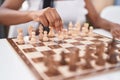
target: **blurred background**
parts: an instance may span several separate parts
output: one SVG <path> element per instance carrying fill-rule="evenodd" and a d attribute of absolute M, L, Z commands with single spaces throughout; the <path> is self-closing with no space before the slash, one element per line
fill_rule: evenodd
<path fill-rule="evenodd" d="M 103 11 L 101 10 L 105 10 L 103 9 L 109 6 L 114 6 L 112 5 L 116 6 L 120 5 L 120 0 L 91 0 L 94 5 L 96 9 L 99 14 Z M 8 33 L 8 28 L 3 25 L 0 25 L 0 38 L 6 38 Z M 26 0 L 23 5 L 22 8 L 23 10 L 28 8 L 29 4 L 28 6 L 29 3 L 26 1 L 28 0 Z M 0 0 L 0 6 L 4 1 L 5 0 Z"/>

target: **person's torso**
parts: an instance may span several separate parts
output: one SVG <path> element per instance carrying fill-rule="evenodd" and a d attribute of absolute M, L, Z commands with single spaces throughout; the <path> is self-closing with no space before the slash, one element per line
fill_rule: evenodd
<path fill-rule="evenodd" d="M 86 21 L 86 19 L 85 15 L 87 14 L 87 10 L 85 8 L 85 4 L 84 0 L 58 0 L 60 1 L 56 1 L 55 0 L 54 5 L 62 19 L 64 23 L 68 24 L 70 21 L 74 23 L 77 21 L 80 21 L 82 23 Z"/>

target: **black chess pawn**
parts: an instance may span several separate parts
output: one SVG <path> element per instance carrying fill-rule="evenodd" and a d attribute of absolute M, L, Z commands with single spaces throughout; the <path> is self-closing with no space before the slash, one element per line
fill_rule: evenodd
<path fill-rule="evenodd" d="M 76 48 L 75 52 L 76 60 L 79 61 L 80 61 L 79 53 L 79 49 Z"/>
<path fill-rule="evenodd" d="M 69 66 L 69 70 L 72 71 L 76 71 L 77 69 L 77 65 L 76 64 L 77 60 L 76 59 L 76 55 L 73 53 L 71 53 L 70 57 Z"/>
<path fill-rule="evenodd" d="M 112 64 L 115 64 L 119 62 L 118 57 L 120 57 L 119 54 L 114 52 L 115 53 L 109 54 L 109 56 L 107 60 L 107 61 Z"/>
<path fill-rule="evenodd" d="M 101 44 L 97 44 L 96 47 L 96 57 L 97 55 L 96 64 L 100 66 L 101 66 L 105 65 L 105 61 L 106 62 L 104 58 L 103 59 L 103 55 L 105 51 L 105 49 L 104 51 L 105 47 L 103 43 L 99 43 Z"/>
<path fill-rule="evenodd" d="M 84 57 L 85 63 L 82 67 L 82 69 L 92 69 L 94 67 L 91 65 L 91 61 L 95 59 L 94 58 L 92 55 L 94 51 L 94 50 L 89 47 L 91 46 L 87 46 L 86 48 L 86 52 Z"/>
<path fill-rule="evenodd" d="M 67 63 L 65 59 L 65 52 L 63 50 L 61 53 L 61 59 L 60 64 L 62 65 L 66 65 Z"/>
<path fill-rule="evenodd" d="M 96 64 L 100 66 L 104 66 L 106 61 L 102 58 L 104 57 L 98 57 L 97 61 L 96 59 Z"/>
<path fill-rule="evenodd" d="M 46 74 L 50 76 L 59 75 L 60 74 L 58 70 L 57 69 L 56 65 L 55 64 L 55 60 L 54 62 L 53 56 L 49 56 L 48 58 L 48 62 L 50 63 L 47 63 L 47 67 L 48 69 L 46 73 L 48 73 Z"/>
<path fill-rule="evenodd" d="M 88 59 L 85 59 L 85 63 L 82 67 L 82 69 L 92 69 L 94 67 L 91 65 L 91 61 L 88 57 Z"/>
<path fill-rule="evenodd" d="M 118 63 L 118 59 L 119 55 L 116 51 L 115 53 L 115 47 L 116 49 L 115 45 L 112 45 L 115 43 L 111 42 L 113 43 L 109 44 L 108 51 L 108 57 L 107 61 L 112 64 L 114 64 Z"/>

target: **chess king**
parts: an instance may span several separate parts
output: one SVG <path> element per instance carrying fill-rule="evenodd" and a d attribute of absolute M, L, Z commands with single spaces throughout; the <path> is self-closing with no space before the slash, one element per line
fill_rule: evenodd
<path fill-rule="evenodd" d="M 28 10 L 24 11 L 19 11 L 18 9 L 21 7 L 24 0 L 5 0 L 3 4 L 1 5 L 0 10 L 0 24 L 9 25 L 13 25 L 17 24 L 26 23 L 25 25 L 28 25 L 27 21 L 28 22 L 36 26 L 37 27 L 36 21 L 41 23 L 45 26 L 50 26 L 54 28 L 55 30 L 59 31 L 63 28 L 63 24 L 62 21 L 64 22 L 64 26 L 70 22 L 70 21 L 74 22 L 79 21 L 81 22 L 81 24 L 86 21 L 87 18 L 88 20 L 94 27 L 99 28 L 101 28 L 110 31 L 113 36 L 120 39 L 120 25 L 115 23 L 113 23 L 102 18 L 99 15 L 95 9 L 92 3 L 91 4 L 91 0 L 26 0 L 28 1 L 30 6 L 29 6 Z M 17 25 L 17 28 L 20 27 L 24 30 L 26 29 L 25 26 L 22 25 L 22 27 Z M 16 30 L 12 32 L 15 35 L 10 37 L 15 37 L 17 32 L 15 32 L 18 30 Z M 27 36 L 27 32 L 23 31 L 25 36 L 25 33 Z M 55 8 L 50 8 L 53 7 Z"/>

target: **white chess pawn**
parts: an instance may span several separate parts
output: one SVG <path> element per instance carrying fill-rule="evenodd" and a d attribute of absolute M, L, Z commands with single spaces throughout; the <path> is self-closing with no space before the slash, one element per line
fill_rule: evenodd
<path fill-rule="evenodd" d="M 32 31 L 31 35 L 32 35 L 30 42 L 32 43 L 36 43 L 37 41 L 35 33 L 35 31 Z"/>
<path fill-rule="evenodd" d="M 75 26 L 79 31 L 81 29 L 81 25 L 80 22 L 76 22 Z"/>
<path fill-rule="evenodd" d="M 64 35 L 63 31 L 62 31 L 58 33 L 58 38 L 59 40 L 63 40 L 64 39 Z"/>
<path fill-rule="evenodd" d="M 90 26 L 89 29 L 89 33 L 88 34 L 89 36 L 93 36 L 94 35 L 93 32 L 93 26 Z"/>
<path fill-rule="evenodd" d="M 39 40 L 43 40 L 43 27 L 41 26 L 39 26 Z"/>
<path fill-rule="evenodd" d="M 88 33 L 88 29 L 89 25 L 88 23 L 84 23 L 85 31 L 87 33 Z"/>
<path fill-rule="evenodd" d="M 72 36 L 74 37 L 78 36 L 77 28 L 75 26 L 72 30 Z"/>
<path fill-rule="evenodd" d="M 68 38 L 68 30 L 67 29 L 63 29 L 64 38 Z"/>
<path fill-rule="evenodd" d="M 86 36 L 87 35 L 86 32 L 85 27 L 82 27 L 82 30 L 80 35 L 82 36 Z"/>
<path fill-rule="evenodd" d="M 39 32 L 39 40 L 43 40 L 43 32 Z"/>
<path fill-rule="evenodd" d="M 80 22 L 77 22 L 75 25 L 76 31 L 79 36 L 80 33 L 81 26 Z"/>
<path fill-rule="evenodd" d="M 43 40 L 44 42 L 45 40 L 45 42 L 49 40 L 47 36 L 47 31 L 44 31 Z"/>
<path fill-rule="evenodd" d="M 69 28 L 72 28 L 73 26 L 72 22 L 69 22 Z"/>
<path fill-rule="evenodd" d="M 54 37 L 55 35 L 54 30 L 51 26 L 50 28 L 50 31 L 48 35 L 50 37 Z"/>
<path fill-rule="evenodd" d="M 70 34 L 71 36 L 72 32 L 73 26 L 72 22 L 69 22 L 68 29 L 68 34 Z"/>
<path fill-rule="evenodd" d="M 23 29 L 21 28 L 20 27 L 17 31 L 18 35 L 20 33 L 23 33 Z"/>
<path fill-rule="evenodd" d="M 17 42 L 20 44 L 24 44 L 25 42 L 23 37 L 23 33 L 21 32 L 19 32 L 17 38 Z"/>
<path fill-rule="evenodd" d="M 28 29 L 29 40 L 30 38 L 31 40 L 32 34 L 33 29 L 34 30 L 33 26 L 29 26 Z"/>

